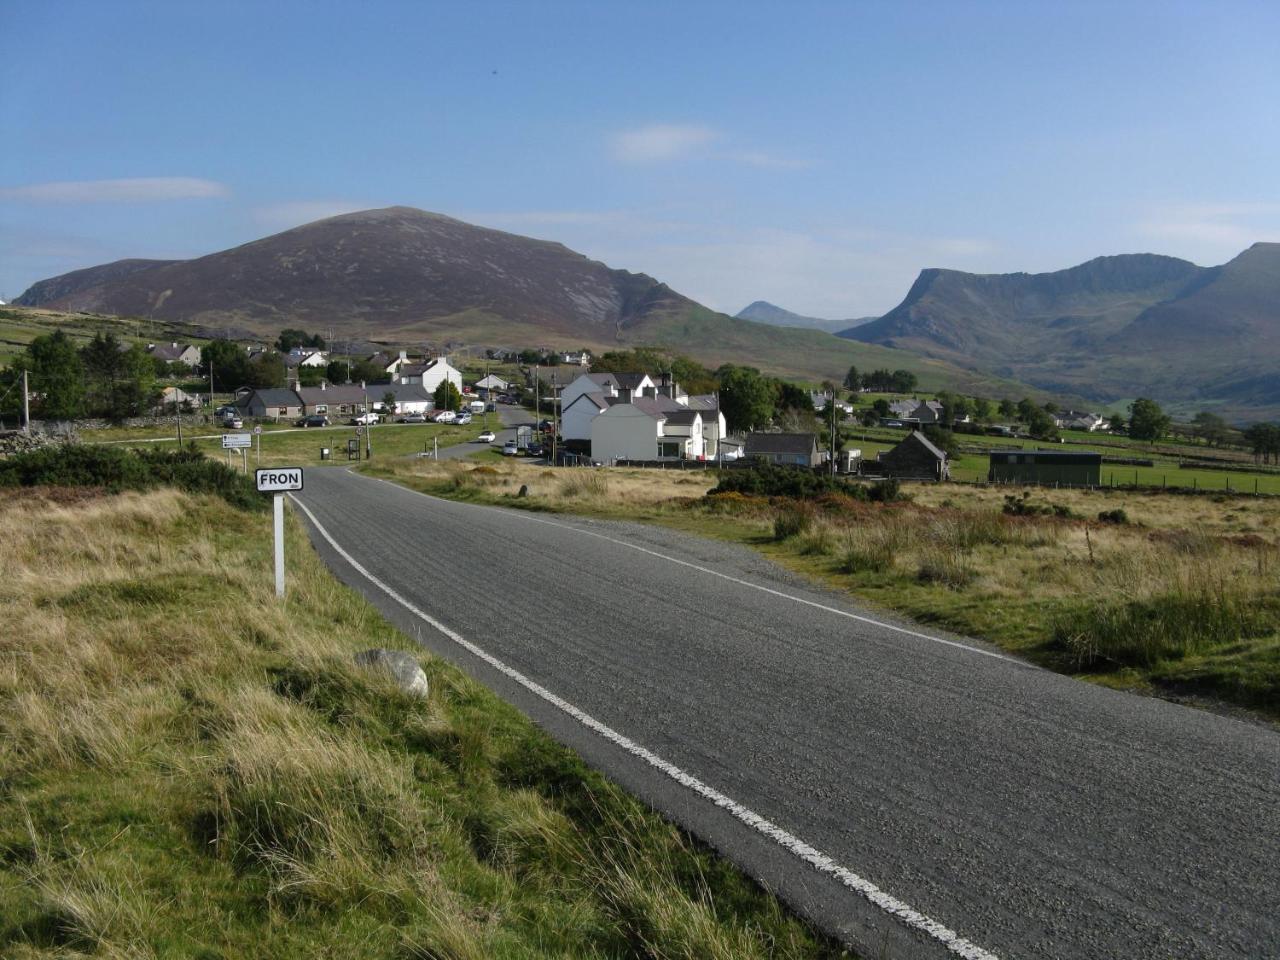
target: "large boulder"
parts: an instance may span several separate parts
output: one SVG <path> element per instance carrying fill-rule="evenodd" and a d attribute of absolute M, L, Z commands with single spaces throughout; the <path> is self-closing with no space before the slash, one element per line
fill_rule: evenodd
<path fill-rule="evenodd" d="M 357 664 L 371 670 L 380 670 L 390 675 L 402 689 L 411 695 L 422 698 L 427 698 L 429 690 L 428 679 L 415 658 L 409 653 L 381 648 L 376 648 L 356 653 L 354 659 Z"/>

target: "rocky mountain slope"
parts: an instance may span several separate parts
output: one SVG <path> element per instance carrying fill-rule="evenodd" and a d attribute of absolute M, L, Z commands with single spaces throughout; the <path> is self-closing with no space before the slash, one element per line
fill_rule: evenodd
<path fill-rule="evenodd" d="M 838 333 L 868 322 L 877 318 L 871 317 L 856 319 L 826 319 L 802 315 L 795 313 L 763 300 L 757 300 L 735 314 L 736 318 L 783 327 L 806 328 L 821 330 L 832 333 Z"/>
<path fill-rule="evenodd" d="M 1102 257 L 1066 270 L 1042 274 L 978 275 L 939 269 L 923 270 L 902 303 L 877 321 L 841 332 L 841 337 L 917 352 L 989 373 L 1019 379 L 1048 390 L 1077 393 L 1102 402 L 1121 401 L 1139 395 L 1153 396 L 1177 409 L 1215 409 L 1237 418 L 1257 419 L 1280 414 L 1280 244 L 1257 243 L 1225 265 L 1206 268 L 1175 258 L 1146 254 Z"/>

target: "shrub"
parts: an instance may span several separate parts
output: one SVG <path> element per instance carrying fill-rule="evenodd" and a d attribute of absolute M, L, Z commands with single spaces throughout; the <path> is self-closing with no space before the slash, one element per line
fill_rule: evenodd
<path fill-rule="evenodd" d="M 936 583 L 952 589 L 959 589 L 968 585 L 976 578 L 976 573 L 960 550 L 936 547 L 927 551 L 922 557 L 917 573 L 917 580 L 922 583 Z"/>
<path fill-rule="evenodd" d="M 129 490 L 144 490 L 166 485 L 194 493 L 207 493 L 219 496 L 234 506 L 246 509 L 265 509 L 268 501 L 257 493 L 253 482 L 247 477 L 193 449 L 131 451 L 115 447 L 81 444 L 68 444 L 19 454 L 0 461 L 0 486 L 82 486 L 101 487 L 113 493 Z"/>
<path fill-rule="evenodd" d="M 1054 643 L 1072 653 L 1080 667 L 1101 664 L 1150 666 L 1162 660 L 1181 658 L 1217 646 L 1238 642 L 1242 638 L 1265 636 L 1277 627 L 1276 611 L 1247 597 L 1218 588 L 1207 587 L 1199 590 L 1178 591 L 1147 599 L 1122 602 L 1099 602 L 1075 613 L 1059 617 L 1053 628 Z"/>
<path fill-rule="evenodd" d="M 1101 522 L 1122 525 L 1128 524 L 1129 520 L 1125 511 L 1122 507 L 1110 510 L 1098 512 L 1098 520 Z"/>
<path fill-rule="evenodd" d="M 901 492 L 901 482 L 896 478 L 891 477 L 876 482 L 866 489 L 866 495 L 868 499 L 874 502 L 888 503 L 909 500 L 910 498 Z"/>
<path fill-rule="evenodd" d="M 813 510 L 805 505 L 797 505 L 785 509 L 778 514 L 774 521 L 774 539 L 780 541 L 805 533 L 812 527 L 814 519 Z"/>
<path fill-rule="evenodd" d="M 714 494 L 733 492 L 758 496 L 776 496 L 798 498 L 810 498 L 823 493 L 837 492 L 859 499 L 867 499 L 867 492 L 861 487 L 833 477 L 829 475 L 798 467 L 789 467 L 766 463 L 760 463 L 747 468 L 729 470 L 721 473 L 719 484 L 709 493 Z"/>

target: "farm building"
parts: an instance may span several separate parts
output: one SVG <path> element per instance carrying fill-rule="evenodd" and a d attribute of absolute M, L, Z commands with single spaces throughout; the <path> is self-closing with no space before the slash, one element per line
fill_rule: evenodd
<path fill-rule="evenodd" d="M 920 431 L 912 431 L 903 441 L 890 450 L 879 454 L 875 463 L 865 465 L 867 473 L 906 479 L 929 479 L 942 481 L 950 478 L 947 454 L 932 443 Z"/>
<path fill-rule="evenodd" d="M 1019 450 L 1015 451 L 991 451 L 988 480 L 995 482 L 1078 485 L 1098 485 L 1100 481 L 1102 454 L 1089 452 L 1070 452 L 1051 450 Z"/>

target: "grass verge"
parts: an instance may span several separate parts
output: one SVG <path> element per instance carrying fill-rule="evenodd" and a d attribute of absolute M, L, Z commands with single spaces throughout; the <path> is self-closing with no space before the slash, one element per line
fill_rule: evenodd
<path fill-rule="evenodd" d="M 738 477 L 738 489 L 707 495 L 718 480 L 713 472 L 553 469 L 508 462 L 484 465 L 384 462 L 364 469 L 427 493 L 476 502 L 655 523 L 748 546 L 797 572 L 886 610 L 991 642 L 1051 669 L 1107 685 L 1198 703 L 1233 705 L 1274 720 L 1280 717 L 1280 502 L 1275 499 L 1124 491 L 1045 491 L 1008 501 L 1003 490 L 947 485 L 911 485 L 909 502 L 874 502 L 816 488 L 799 496 L 767 496 Z"/>
<path fill-rule="evenodd" d="M 0 955 L 15 957 L 412 957 L 435 958 L 636 957 L 828 957 L 842 955 L 751 882 L 598 774 L 460 671 L 423 653 L 327 572 L 295 522 L 289 523 L 290 593 L 283 605 L 273 599 L 268 523 L 215 497 L 163 489 L 110 496 L 80 487 L 0 490 L 0 524 L 7 534 L 0 560 L 0 600 L 7 629 L 0 634 Z M 432 685 L 428 700 L 413 699 L 384 677 L 354 667 L 352 653 L 372 646 L 406 649 L 416 654 Z"/>

